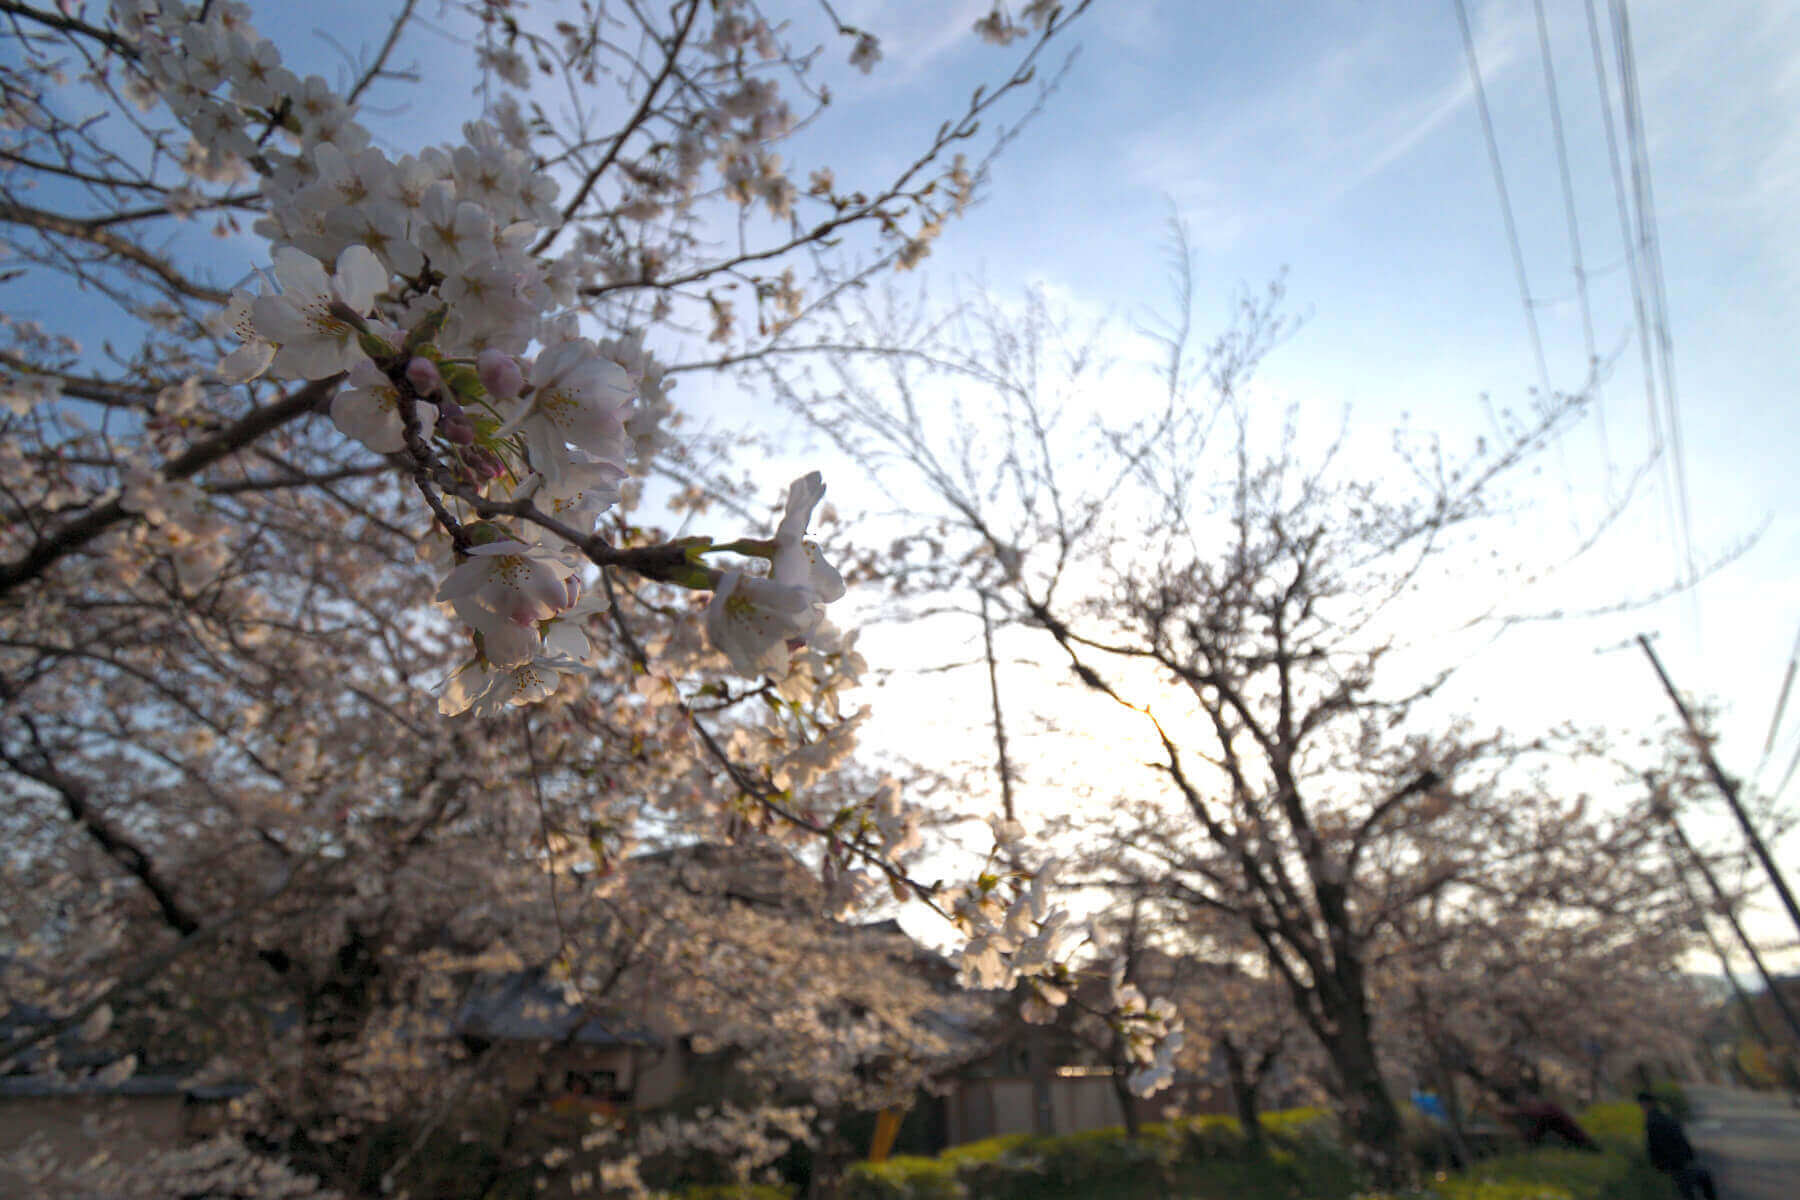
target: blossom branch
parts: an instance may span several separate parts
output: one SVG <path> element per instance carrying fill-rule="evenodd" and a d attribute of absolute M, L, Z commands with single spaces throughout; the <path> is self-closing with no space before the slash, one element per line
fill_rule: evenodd
<path fill-rule="evenodd" d="M 338 375 L 306 384 L 279 401 L 254 410 L 222 431 L 198 443 L 163 466 L 160 475 L 171 482 L 185 479 L 245 448 L 268 433 L 314 410 L 337 386 Z M 41 575 L 52 564 L 119 524 L 139 517 L 125 509 L 119 498 L 97 506 L 36 543 L 20 559 L 0 565 L 0 596 Z"/>

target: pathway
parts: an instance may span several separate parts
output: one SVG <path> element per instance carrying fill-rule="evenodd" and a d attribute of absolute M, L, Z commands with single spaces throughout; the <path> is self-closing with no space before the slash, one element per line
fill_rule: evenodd
<path fill-rule="evenodd" d="M 1720 1200 L 1795 1200 L 1800 1197 L 1800 1111 L 1791 1106 L 1785 1094 L 1688 1084 L 1687 1091 L 1695 1110 L 1686 1127 L 1690 1138 L 1712 1168 L 1720 1189 Z"/>

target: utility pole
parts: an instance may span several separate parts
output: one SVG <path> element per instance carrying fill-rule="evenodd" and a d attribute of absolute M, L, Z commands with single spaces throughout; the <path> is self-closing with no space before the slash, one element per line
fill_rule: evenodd
<path fill-rule="evenodd" d="M 1706 919 L 1705 910 L 1678 860 L 1671 853 L 1671 863 L 1675 868 L 1678 881 L 1691 909 L 1695 913 L 1694 919 L 1716 957 L 1736 1003 L 1753 1035 L 1769 1054 L 1772 1062 L 1781 1064 L 1781 1072 L 1790 1094 L 1800 1096 L 1800 1078 L 1797 1078 L 1793 1056 L 1778 1046 L 1754 1008 L 1750 997 L 1745 993 L 1729 963 L 1725 950 Z"/>
<path fill-rule="evenodd" d="M 1666 821 L 1685 854 L 1699 870 L 1716 900 L 1720 911 L 1747 952 L 1764 982 L 1773 1002 L 1782 1015 L 1795 1039 L 1796 1045 L 1800 1045 L 1800 1019 L 1768 970 L 1760 954 L 1743 929 L 1727 896 L 1707 863 L 1688 838 L 1666 797 L 1653 796 L 1653 809 Z M 1655 794 L 1654 777 L 1646 777 Z"/>
<path fill-rule="evenodd" d="M 1653 649 L 1648 636 L 1640 634 L 1636 640 L 1645 652 L 1665 691 L 1675 706 L 1714 783 L 1726 800 L 1757 857 L 1768 874 L 1798 932 L 1800 932 L 1800 908 L 1763 841 L 1749 819 L 1740 802 L 1735 785 L 1723 772 L 1690 712 L 1674 687 Z"/>

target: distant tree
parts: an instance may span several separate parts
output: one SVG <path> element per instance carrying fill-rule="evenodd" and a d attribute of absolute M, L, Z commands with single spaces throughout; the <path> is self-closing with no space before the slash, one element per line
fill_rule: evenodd
<path fill-rule="evenodd" d="M 1124 965 L 1124 976 L 1142 991 L 1170 1003 L 1179 1015 L 1183 1039 L 1172 1057 L 1170 1103 L 1177 1108 L 1203 1097 L 1210 1101 L 1221 1084 L 1253 1154 L 1264 1155 L 1268 1148 L 1260 1116 L 1274 1082 L 1284 1080 L 1287 1098 L 1315 1091 L 1319 1065 L 1285 987 L 1263 971 L 1260 952 L 1241 922 L 1218 913 L 1197 913 L 1170 897 L 1161 880 L 1146 880 L 1131 890 L 1115 875 L 1104 885 L 1125 893 L 1113 909 L 1095 919 L 1102 931 L 1102 942 Z M 1066 1017 L 1105 1053 L 1116 1054 L 1116 1044 L 1102 1019 L 1078 1011 Z M 1105 861 L 1097 856 L 1086 861 L 1090 871 Z M 1106 880 L 1096 873 L 1088 881 Z"/>
<path fill-rule="evenodd" d="M 785 379 L 789 401 L 862 462 L 883 469 L 898 503 L 914 478 L 929 486 L 936 507 L 903 506 L 912 522 L 941 521 L 912 581 L 933 591 L 960 577 L 1004 604 L 1008 620 L 1039 631 L 1096 701 L 1137 716 L 1156 750 L 1150 778 L 1108 761 L 1118 796 L 1079 842 L 1110 857 L 1104 869 L 1124 889 L 1155 888 L 1199 919 L 1238 920 L 1324 1053 L 1347 1130 L 1382 1181 L 1405 1174 L 1400 1118 L 1379 1049 L 1377 975 L 1394 920 L 1488 866 L 1477 822 L 1457 821 L 1464 838 L 1437 837 L 1449 814 L 1470 805 L 1499 820 L 1495 775 L 1516 757 L 1508 738 L 1478 737 L 1431 706 L 1451 669 L 1428 641 L 1446 597 L 1476 623 L 1503 615 L 1485 592 L 1526 569 L 1489 553 L 1489 540 L 1510 509 L 1509 483 L 1581 415 L 1583 395 L 1538 396 L 1523 414 L 1496 414 L 1494 432 L 1460 455 L 1429 438 L 1398 434 L 1392 459 L 1375 466 L 1329 438 L 1313 438 L 1290 409 L 1270 450 L 1257 449 L 1270 418 L 1254 411 L 1247 387 L 1264 356 L 1291 332 L 1279 286 L 1242 302 L 1235 325 L 1202 353 L 1194 352 L 1186 249 L 1179 250 L 1176 316 L 1156 331 L 1161 389 L 1140 404 L 1128 403 L 1100 360 L 1107 336 L 1074 337 L 1040 297 L 1017 307 L 982 299 L 935 325 L 864 305 L 849 326 L 891 343 L 896 330 L 918 329 L 907 354 L 887 353 L 875 369 L 846 356 L 834 380 Z"/>
<path fill-rule="evenodd" d="M 1684 899 L 1658 854 L 1660 831 L 1644 803 L 1628 803 L 1609 813 L 1586 797 L 1557 801 L 1545 778 L 1538 792 L 1506 792 L 1474 813 L 1450 814 L 1419 845 L 1450 838 L 1482 849 L 1475 865 L 1421 902 L 1393 911 L 1379 958 L 1386 1034 L 1423 1084 L 1439 1093 L 1460 1136 L 1459 1078 L 1476 1089 L 1461 1096 L 1495 1099 L 1536 1091 L 1570 1100 L 1595 1100 L 1603 1081 L 1642 1061 L 1682 1062 L 1690 1058 L 1701 1002 L 1680 967 L 1694 940 Z"/>

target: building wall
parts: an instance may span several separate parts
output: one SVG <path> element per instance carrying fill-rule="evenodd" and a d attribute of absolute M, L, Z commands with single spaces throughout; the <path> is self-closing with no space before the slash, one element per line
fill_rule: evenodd
<path fill-rule="evenodd" d="M 1052 1108 L 1056 1131 L 1061 1134 L 1123 1125 L 1124 1118 L 1111 1077 L 1057 1078 L 1051 1084 Z"/>
<path fill-rule="evenodd" d="M 688 1076 L 685 1060 L 686 1056 L 679 1042 L 671 1040 L 658 1049 L 640 1049 L 635 1064 L 632 1097 L 633 1104 L 640 1109 L 652 1109 L 668 1103 L 687 1086 Z"/>
<path fill-rule="evenodd" d="M 961 1082 L 946 1103 L 948 1144 L 954 1145 L 1002 1135 L 1034 1132 L 1032 1085 L 1027 1076 L 977 1078 Z M 1123 1116 L 1110 1077 L 1100 1075 L 1083 1077 L 1056 1077 L 1048 1082 L 1055 1132 L 1059 1134 L 1123 1125 Z"/>

